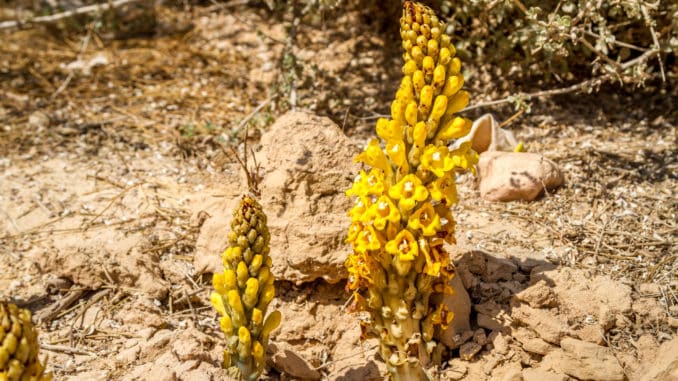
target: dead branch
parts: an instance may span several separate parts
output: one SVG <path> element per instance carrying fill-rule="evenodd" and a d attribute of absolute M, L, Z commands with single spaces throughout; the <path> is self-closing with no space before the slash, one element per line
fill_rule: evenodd
<path fill-rule="evenodd" d="M 27 25 L 31 25 L 51 23 L 64 19 L 79 15 L 98 12 L 99 13 L 131 3 L 139 2 L 141 0 L 117 0 L 104 3 L 85 6 L 71 10 L 51 15 L 43 16 L 21 20 L 13 20 L 0 22 L 0 30 L 7 29 L 21 28 Z"/>

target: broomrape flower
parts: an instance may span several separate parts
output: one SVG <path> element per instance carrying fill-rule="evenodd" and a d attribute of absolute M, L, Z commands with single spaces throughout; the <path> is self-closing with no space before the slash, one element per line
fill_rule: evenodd
<path fill-rule="evenodd" d="M 409 211 L 413 209 L 417 202 L 425 200 L 428 196 L 428 191 L 425 186 L 422 185 L 421 179 L 414 174 L 409 174 L 401 179 L 400 181 L 389 189 L 388 193 L 390 197 L 398 201 L 398 207 L 404 211 Z"/>
<path fill-rule="evenodd" d="M 426 202 L 410 216 L 407 226 L 414 230 L 421 230 L 424 236 L 432 236 L 436 235 L 437 231 L 441 229 L 440 218 L 433 208 L 430 202 Z"/>

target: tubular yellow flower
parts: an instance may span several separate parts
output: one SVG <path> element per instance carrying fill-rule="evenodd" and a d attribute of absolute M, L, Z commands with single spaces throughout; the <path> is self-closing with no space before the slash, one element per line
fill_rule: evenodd
<path fill-rule="evenodd" d="M 414 230 L 421 230 L 424 236 L 434 236 L 441 229 L 440 218 L 434 210 L 430 202 L 426 202 L 411 215 L 408 221 L 408 227 Z"/>
<path fill-rule="evenodd" d="M 381 196 L 370 208 L 369 213 L 369 218 L 373 221 L 374 227 L 380 230 L 384 230 L 388 222 L 396 223 L 400 221 L 400 213 L 389 197 L 385 196 Z"/>
<path fill-rule="evenodd" d="M 455 181 L 454 174 L 448 172 L 445 176 L 441 177 L 430 183 L 428 188 L 432 198 L 437 201 L 441 201 L 448 205 L 456 204 L 458 200 Z"/>
<path fill-rule="evenodd" d="M 398 207 L 404 211 L 409 211 L 413 209 L 417 202 L 425 200 L 428 196 L 428 191 L 424 185 L 423 187 L 421 179 L 413 174 L 409 174 L 401 179 L 400 181 L 389 189 L 388 193 L 390 197 L 398 201 Z"/>
<path fill-rule="evenodd" d="M 461 117 L 455 117 L 455 118 L 444 124 L 439 130 L 436 136 L 436 140 L 442 141 L 444 145 L 444 143 L 451 139 L 456 139 L 466 135 L 470 132 L 473 123 L 469 120 Z"/>
<path fill-rule="evenodd" d="M 421 158 L 421 169 L 430 171 L 438 177 L 442 177 L 454 167 L 454 161 L 449 156 L 449 150 L 446 145 L 440 146 L 430 145 L 425 148 Z"/>
<path fill-rule="evenodd" d="M 371 205 L 369 198 L 364 196 L 355 199 L 353 208 L 346 214 L 350 217 L 352 222 L 360 221 L 364 221 L 364 216 L 367 211 Z"/>
<path fill-rule="evenodd" d="M 377 250 L 382 246 L 383 240 L 378 232 L 374 228 L 372 225 L 368 225 L 359 233 L 354 243 L 356 251 L 363 253 L 369 250 Z"/>
<path fill-rule="evenodd" d="M 404 229 L 399 232 L 397 236 L 386 244 L 386 250 L 388 253 L 398 257 L 402 261 L 412 261 L 418 256 L 418 245 L 413 235 L 408 230 Z"/>
<path fill-rule="evenodd" d="M 379 141 L 376 139 L 372 139 L 364 151 L 355 158 L 354 162 L 362 162 L 372 167 L 373 168 L 377 168 L 383 171 L 389 178 L 392 171 L 391 164 L 382 150 L 379 145 Z"/>

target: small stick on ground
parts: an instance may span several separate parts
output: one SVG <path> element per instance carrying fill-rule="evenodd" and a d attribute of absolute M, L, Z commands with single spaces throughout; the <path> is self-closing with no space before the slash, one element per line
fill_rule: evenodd
<path fill-rule="evenodd" d="M 51 15 L 37 17 L 24 20 L 15 20 L 0 22 L 0 30 L 5 29 L 19 28 L 28 25 L 33 25 L 47 23 L 52 23 L 67 18 L 79 15 L 96 12 L 102 12 L 125 5 L 125 4 L 137 2 L 140 0 L 118 0 L 116 1 L 111 1 L 104 3 L 85 6 L 64 12 Z"/>

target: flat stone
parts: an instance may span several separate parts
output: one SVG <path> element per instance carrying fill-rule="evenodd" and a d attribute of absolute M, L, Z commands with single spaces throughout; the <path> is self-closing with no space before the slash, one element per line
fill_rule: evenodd
<path fill-rule="evenodd" d="M 482 198 L 491 201 L 513 201 L 517 200 L 528 201 L 534 200 L 544 189 L 551 190 L 563 184 L 564 177 L 557 164 L 540 154 L 534 153 L 492 152 L 488 151 L 480 155 L 480 159 L 478 164 L 480 181 L 480 192 Z"/>
<path fill-rule="evenodd" d="M 615 381 L 623 381 L 625 377 L 623 369 L 617 359 L 609 348 L 567 337 L 561 341 L 561 348 L 565 351 L 564 361 L 560 364 L 563 372 L 573 377 L 584 380 Z"/>
<path fill-rule="evenodd" d="M 460 358 L 469 362 L 482 348 L 483 347 L 474 342 L 469 342 L 462 345 L 461 345 L 459 353 L 460 353 Z"/>

